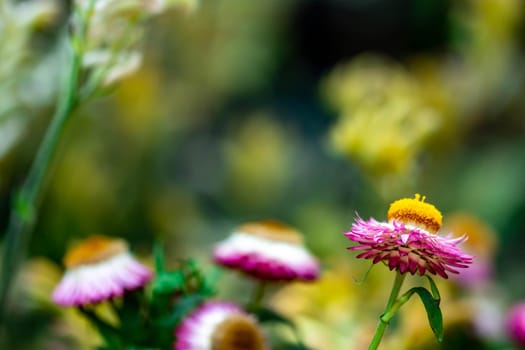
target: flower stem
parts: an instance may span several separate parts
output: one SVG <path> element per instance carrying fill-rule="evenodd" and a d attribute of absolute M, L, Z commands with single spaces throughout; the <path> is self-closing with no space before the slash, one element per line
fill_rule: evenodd
<path fill-rule="evenodd" d="M 0 326 L 7 312 L 6 309 L 10 288 L 19 265 L 25 254 L 27 247 L 37 215 L 38 202 L 41 195 L 43 184 L 62 132 L 69 117 L 78 104 L 78 87 L 82 57 L 82 45 L 77 45 L 84 40 L 82 30 L 77 37 L 76 46 L 73 41 L 73 47 L 70 52 L 68 73 L 65 77 L 59 97 L 58 106 L 46 131 L 44 137 L 29 171 L 28 176 L 13 200 L 1 258 L 0 295 Z"/>
<path fill-rule="evenodd" d="M 397 272 L 387 304 L 386 304 L 384 313 L 381 316 L 378 324 L 373 338 L 369 346 L 368 350 L 373 350 L 377 349 L 380 343 L 389 321 L 384 320 L 382 316 L 390 311 L 394 305 L 397 299 L 401 289 L 406 274 L 402 274 Z"/>
<path fill-rule="evenodd" d="M 260 281 L 256 284 L 252 298 L 249 304 L 249 309 L 253 312 L 257 311 L 261 306 L 264 296 L 266 289 L 267 283 L 263 281 Z"/>

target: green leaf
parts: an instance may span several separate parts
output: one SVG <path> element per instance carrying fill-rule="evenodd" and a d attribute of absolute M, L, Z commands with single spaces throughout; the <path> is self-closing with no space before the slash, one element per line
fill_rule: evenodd
<path fill-rule="evenodd" d="M 283 324 L 295 329 L 295 324 L 290 320 L 284 316 L 278 313 L 277 312 L 267 308 L 261 307 L 255 313 L 255 315 L 261 324 L 266 323 L 278 323 Z"/>
<path fill-rule="evenodd" d="M 185 282 L 185 277 L 181 271 L 172 271 L 170 272 L 163 272 L 159 273 L 152 283 L 152 287 L 153 293 L 158 294 L 170 294 L 174 293 L 183 289 Z"/>
<path fill-rule="evenodd" d="M 309 350 L 309 348 L 305 346 L 306 345 L 299 343 L 301 344 L 289 343 L 284 343 L 286 344 L 282 344 L 279 348 L 283 349 L 284 350 Z"/>
<path fill-rule="evenodd" d="M 430 292 L 426 289 L 422 287 L 415 287 L 410 290 L 418 294 L 420 298 L 424 305 L 430 325 L 435 335 L 436 338 L 440 343 L 443 339 L 443 324 L 442 313 L 439 306 L 440 300 L 434 298 Z"/>
<path fill-rule="evenodd" d="M 198 294 L 192 294 L 180 299 L 175 305 L 172 311 L 167 315 L 157 320 L 157 324 L 162 327 L 168 328 L 172 328 L 176 326 L 184 317 L 201 304 L 206 298 L 205 296 Z"/>
<path fill-rule="evenodd" d="M 147 331 L 144 310 L 144 297 L 142 288 L 124 294 L 121 304 L 117 305 L 113 303 L 114 308 L 118 315 L 120 320 L 120 330 L 123 340 L 124 338 L 128 344 L 141 344 L 145 334 Z"/>
<path fill-rule="evenodd" d="M 429 275 L 425 275 L 429 281 L 430 285 L 431 285 L 431 289 L 434 300 L 436 300 L 438 303 L 439 306 L 441 299 L 439 291 L 434 281 Z"/>
<path fill-rule="evenodd" d="M 31 204 L 30 200 L 28 198 L 27 194 L 21 191 L 16 194 L 14 206 L 19 217 L 23 220 L 27 222 L 32 220 L 34 217 L 34 209 Z"/>
<path fill-rule="evenodd" d="M 161 243 L 157 241 L 154 245 L 154 250 L 155 266 L 157 274 L 164 272 L 165 268 L 165 260 L 163 247 Z"/>

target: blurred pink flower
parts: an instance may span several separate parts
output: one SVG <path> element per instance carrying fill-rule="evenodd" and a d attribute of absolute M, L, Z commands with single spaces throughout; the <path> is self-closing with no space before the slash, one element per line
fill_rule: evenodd
<path fill-rule="evenodd" d="M 99 236 L 92 236 L 69 251 L 64 259 L 67 269 L 65 274 L 53 293 L 53 302 L 63 306 L 79 306 L 101 302 L 122 295 L 127 291 L 134 290 L 142 287 L 152 279 L 151 271 L 134 258 L 129 252 L 127 244 L 123 240 L 106 238 Z"/>
<path fill-rule="evenodd" d="M 261 350 L 265 349 L 262 333 L 255 319 L 244 311 L 234 303 L 215 301 L 209 301 L 202 305 L 190 314 L 180 325 L 175 331 L 176 339 L 174 346 L 174 350 L 197 350 L 232 349 Z"/>
<path fill-rule="evenodd" d="M 512 307 L 508 313 L 507 318 L 507 331 L 512 340 L 513 340 L 518 344 L 523 347 L 525 347 L 525 302 L 520 302 Z"/>
<path fill-rule="evenodd" d="M 303 244 L 301 234 L 295 230 L 282 224 L 272 221 L 247 223 L 241 226 L 229 237 L 216 246 L 214 252 L 214 261 L 218 264 L 229 268 L 236 269 L 260 280 L 279 281 L 303 280 L 308 281 L 315 280 L 319 276 L 320 270 L 317 259 L 309 253 Z"/>

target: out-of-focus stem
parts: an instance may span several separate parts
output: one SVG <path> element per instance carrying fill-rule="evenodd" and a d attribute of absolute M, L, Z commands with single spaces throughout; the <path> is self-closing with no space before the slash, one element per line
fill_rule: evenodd
<path fill-rule="evenodd" d="M 260 281 L 256 284 L 255 289 L 252 298 L 248 307 L 250 311 L 254 312 L 260 309 L 264 296 L 266 289 L 267 283 L 264 281 Z"/>
<path fill-rule="evenodd" d="M 65 125 L 78 103 L 78 89 L 84 42 L 86 36 L 89 11 L 87 15 L 80 16 L 78 31 L 71 37 L 68 64 L 68 71 L 58 98 L 57 108 L 45 133 L 44 137 L 29 171 L 28 176 L 13 200 L 3 247 L 0 281 L 0 324 L 1 326 L 6 314 L 9 295 L 11 286 L 20 264 L 26 253 L 27 247 L 37 216 L 38 202 L 42 193 L 43 183 L 50 166 L 56 148 Z"/>

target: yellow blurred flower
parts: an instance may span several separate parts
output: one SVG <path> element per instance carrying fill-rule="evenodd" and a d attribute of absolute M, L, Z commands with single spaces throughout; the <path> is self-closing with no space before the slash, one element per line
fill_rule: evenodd
<path fill-rule="evenodd" d="M 494 269 L 494 261 L 498 246 L 498 241 L 497 236 L 493 229 L 486 223 L 471 214 L 458 212 L 447 217 L 447 221 L 443 232 L 454 232 L 467 235 L 468 239 L 464 245 L 464 249 L 475 257 L 474 261 L 470 269 L 466 270 L 460 275 L 454 276 L 453 280 L 459 283 L 462 287 L 471 288 L 485 289 L 492 280 Z"/>
<path fill-rule="evenodd" d="M 355 59 L 346 65 L 336 68 L 328 78 L 325 85 L 325 94 L 340 116 L 331 133 L 331 140 L 335 150 L 349 157 L 367 174 L 376 179 L 390 179 L 398 182 L 414 173 L 417 168 L 417 158 L 424 151 L 427 141 L 439 130 L 441 122 L 441 112 L 433 107 L 425 98 L 416 79 L 401 67 L 385 59 L 371 56 L 363 56 Z"/>
<path fill-rule="evenodd" d="M 261 112 L 247 117 L 239 128 L 233 131 L 233 135 L 227 140 L 224 146 L 224 152 L 228 168 L 228 185 L 233 197 L 254 206 L 264 206 L 272 203 L 277 199 L 279 194 L 290 179 L 290 173 L 293 157 L 293 139 L 286 129 L 274 119 Z"/>
<path fill-rule="evenodd" d="M 446 232 L 455 232 L 459 234 L 465 234 L 468 236 L 468 240 L 464 244 L 464 248 L 478 257 L 481 256 L 485 258 L 493 259 L 497 251 L 499 243 L 496 233 L 489 225 L 470 213 L 462 212 L 458 212 L 448 215 L 443 230 Z"/>

